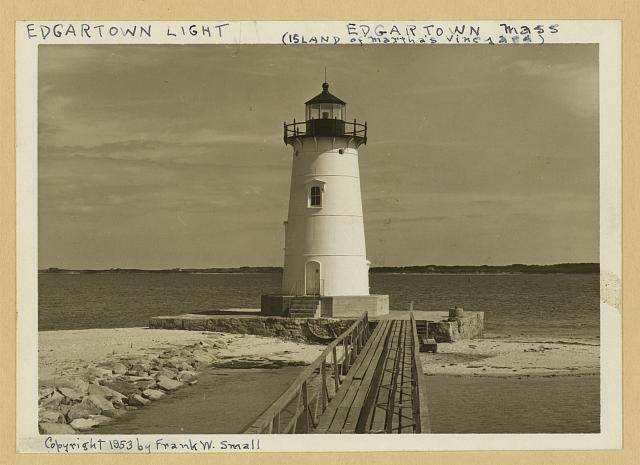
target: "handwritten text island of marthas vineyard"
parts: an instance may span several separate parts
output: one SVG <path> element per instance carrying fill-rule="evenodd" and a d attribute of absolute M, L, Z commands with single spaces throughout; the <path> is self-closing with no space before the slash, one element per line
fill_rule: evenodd
<path fill-rule="evenodd" d="M 560 33 L 560 25 L 535 22 L 525 23 L 497 22 L 490 26 L 468 23 L 426 23 L 422 24 L 368 23 L 345 22 L 338 33 L 325 33 L 315 24 L 300 23 L 283 23 L 283 30 L 279 36 L 279 42 L 285 45 L 348 44 L 364 45 L 371 44 L 544 44 L 548 36 Z M 160 40 L 186 40 L 193 39 L 219 41 L 234 38 L 235 29 L 239 27 L 238 23 L 220 23 L 162 24 L 155 23 L 139 24 L 70 23 L 25 23 L 26 37 L 31 40 L 38 40 L 43 42 L 69 39 L 76 40 L 99 41 L 103 39 Z"/>
<path fill-rule="evenodd" d="M 260 451 L 260 439 L 248 439 L 241 441 L 222 440 L 218 441 L 210 440 L 195 440 L 190 438 L 177 440 L 160 438 L 156 439 L 145 439 L 137 437 L 124 439 L 116 438 L 117 439 L 87 438 L 65 439 L 58 437 L 46 436 L 44 440 L 44 447 L 48 452 L 65 454 L 66 453 L 109 452 L 142 453 L 189 452 L 200 452 L 223 451 L 229 452 L 238 451 Z"/>

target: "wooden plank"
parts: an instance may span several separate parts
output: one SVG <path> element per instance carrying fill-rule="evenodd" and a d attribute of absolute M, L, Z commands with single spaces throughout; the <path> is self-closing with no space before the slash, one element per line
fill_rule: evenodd
<path fill-rule="evenodd" d="M 387 405 L 387 414 L 385 420 L 384 430 L 387 434 L 392 432 L 394 427 L 397 427 L 396 404 L 396 395 L 398 386 L 398 377 L 399 367 L 401 363 L 403 335 L 403 322 L 399 322 L 398 338 L 394 341 L 396 351 L 393 366 L 393 371 L 391 381 L 391 385 Z"/>
<path fill-rule="evenodd" d="M 388 334 L 391 323 L 391 320 L 382 320 L 376 327 L 370 339 L 373 339 L 372 343 L 368 346 L 372 351 L 365 354 L 363 350 L 362 356 L 369 358 L 369 360 L 363 360 L 363 362 L 356 370 L 354 374 L 354 379 L 363 379 L 368 371 L 370 362 L 373 357 L 375 352 L 375 348 L 385 341 Z"/>
<path fill-rule="evenodd" d="M 388 405 L 390 389 L 386 386 L 392 385 L 395 357 L 395 349 L 397 344 L 398 322 L 394 321 L 392 327 L 383 367 L 383 371 L 381 379 L 371 411 L 369 418 L 367 418 L 365 426 L 365 432 L 384 432 L 387 412 L 386 407 Z M 380 408 L 378 404 L 382 405 Z"/>
<path fill-rule="evenodd" d="M 353 382 L 349 384 L 344 397 L 337 408 L 335 414 L 331 423 L 327 430 L 328 433 L 340 433 L 342 430 L 350 408 L 357 393 L 362 383 L 361 380 L 353 380 Z"/>
<path fill-rule="evenodd" d="M 368 416 L 368 411 L 366 411 L 373 401 L 382 375 L 383 365 L 383 355 L 386 347 L 387 339 L 386 337 L 380 340 L 372 356 L 370 365 L 363 378 L 359 389 L 352 404 L 347 417 L 344 422 L 343 433 L 350 433 L 363 432 L 365 423 Z M 387 330 L 386 335 L 388 336 L 389 325 L 387 325 Z M 367 409 L 363 408 L 367 405 Z"/>
<path fill-rule="evenodd" d="M 426 394 L 426 389 L 424 379 L 424 374 L 419 353 L 419 343 L 417 333 L 417 329 L 415 324 L 415 320 L 412 316 L 412 327 L 414 342 L 412 350 L 413 359 L 416 366 L 415 374 L 416 392 L 419 398 L 415 400 L 419 412 L 415 412 L 417 418 L 416 419 L 419 424 L 418 432 L 423 433 L 431 433 Z"/>
<path fill-rule="evenodd" d="M 367 342 L 360 357 L 356 360 L 357 367 L 354 364 L 354 367 L 347 376 L 322 415 L 316 428 L 316 432 L 321 433 L 327 432 L 333 423 L 334 418 L 338 409 L 343 401 L 348 392 L 349 387 L 354 380 L 354 375 L 365 360 L 370 360 L 367 356 L 373 345 L 379 338 L 376 333 L 379 333 L 384 330 L 385 326 L 378 325 L 374 330 L 372 335 Z"/>
<path fill-rule="evenodd" d="M 404 371 L 406 351 L 407 333 L 407 321 L 401 321 L 400 333 L 398 341 L 398 351 L 396 360 L 396 364 L 394 372 L 394 389 L 392 390 L 390 402 L 391 419 L 387 424 L 391 426 L 387 430 L 388 433 L 399 432 L 401 425 L 402 401 L 404 400 L 402 394 L 402 388 L 404 380 Z"/>
<path fill-rule="evenodd" d="M 354 374 L 354 380 L 350 385 L 347 393 L 341 404 L 338 408 L 331 427 L 332 431 L 345 433 L 354 432 L 360 412 L 361 403 L 355 406 L 353 405 L 359 392 L 364 392 L 365 397 L 370 387 L 370 380 L 376 371 L 379 364 L 380 355 L 385 346 L 387 331 L 389 325 L 384 325 L 376 339 L 362 359 L 358 370 Z M 362 378 L 356 379 L 357 373 L 363 370 L 365 374 Z"/>

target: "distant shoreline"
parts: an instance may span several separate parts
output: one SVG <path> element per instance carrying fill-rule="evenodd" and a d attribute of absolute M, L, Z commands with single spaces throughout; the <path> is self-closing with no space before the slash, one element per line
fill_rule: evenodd
<path fill-rule="evenodd" d="M 436 275 L 457 274 L 475 275 L 484 274 L 597 274 L 600 270 L 599 263 L 564 263 L 549 265 L 532 265 L 518 264 L 498 266 L 492 265 L 452 265 L 448 266 L 442 265 L 437 265 L 385 267 L 372 267 L 369 273 L 376 274 L 432 274 Z M 54 267 L 38 270 L 39 273 L 82 274 L 111 273 L 173 273 L 196 274 L 251 274 L 282 273 L 282 267 L 245 267 L 230 268 L 181 268 L 150 270 L 146 269 L 117 268 L 105 269 L 64 269 Z"/>

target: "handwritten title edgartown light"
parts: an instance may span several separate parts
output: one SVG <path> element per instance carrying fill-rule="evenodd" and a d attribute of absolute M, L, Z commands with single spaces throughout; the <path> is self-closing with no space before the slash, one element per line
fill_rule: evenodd
<path fill-rule="evenodd" d="M 142 39 L 147 38 L 151 39 L 157 36 L 152 24 L 104 24 L 82 23 L 68 23 L 40 24 L 30 23 L 25 26 L 28 39 L 39 39 L 43 40 L 61 38 L 87 39 L 104 38 L 135 38 Z M 223 31 L 231 24 L 227 23 L 219 23 L 217 24 L 197 24 L 169 25 L 163 28 L 161 34 L 169 38 L 182 37 L 223 38 Z"/>

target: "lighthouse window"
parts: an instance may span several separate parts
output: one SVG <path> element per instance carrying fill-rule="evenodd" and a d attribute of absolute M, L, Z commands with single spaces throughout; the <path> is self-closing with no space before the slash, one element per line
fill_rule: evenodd
<path fill-rule="evenodd" d="M 333 118 L 336 119 L 341 120 L 343 119 L 342 110 L 342 105 L 337 104 L 333 104 Z"/>
<path fill-rule="evenodd" d="M 311 105 L 307 105 L 307 118 L 308 120 L 313 119 L 319 119 L 320 115 L 320 104 L 309 104 Z"/>
<path fill-rule="evenodd" d="M 322 119 L 328 119 L 332 118 L 333 106 L 331 103 L 323 103 L 320 110 Z"/>
<path fill-rule="evenodd" d="M 310 201 L 309 203 L 310 207 L 321 207 L 322 205 L 322 192 L 321 187 L 317 186 L 312 186 L 310 190 Z"/>

